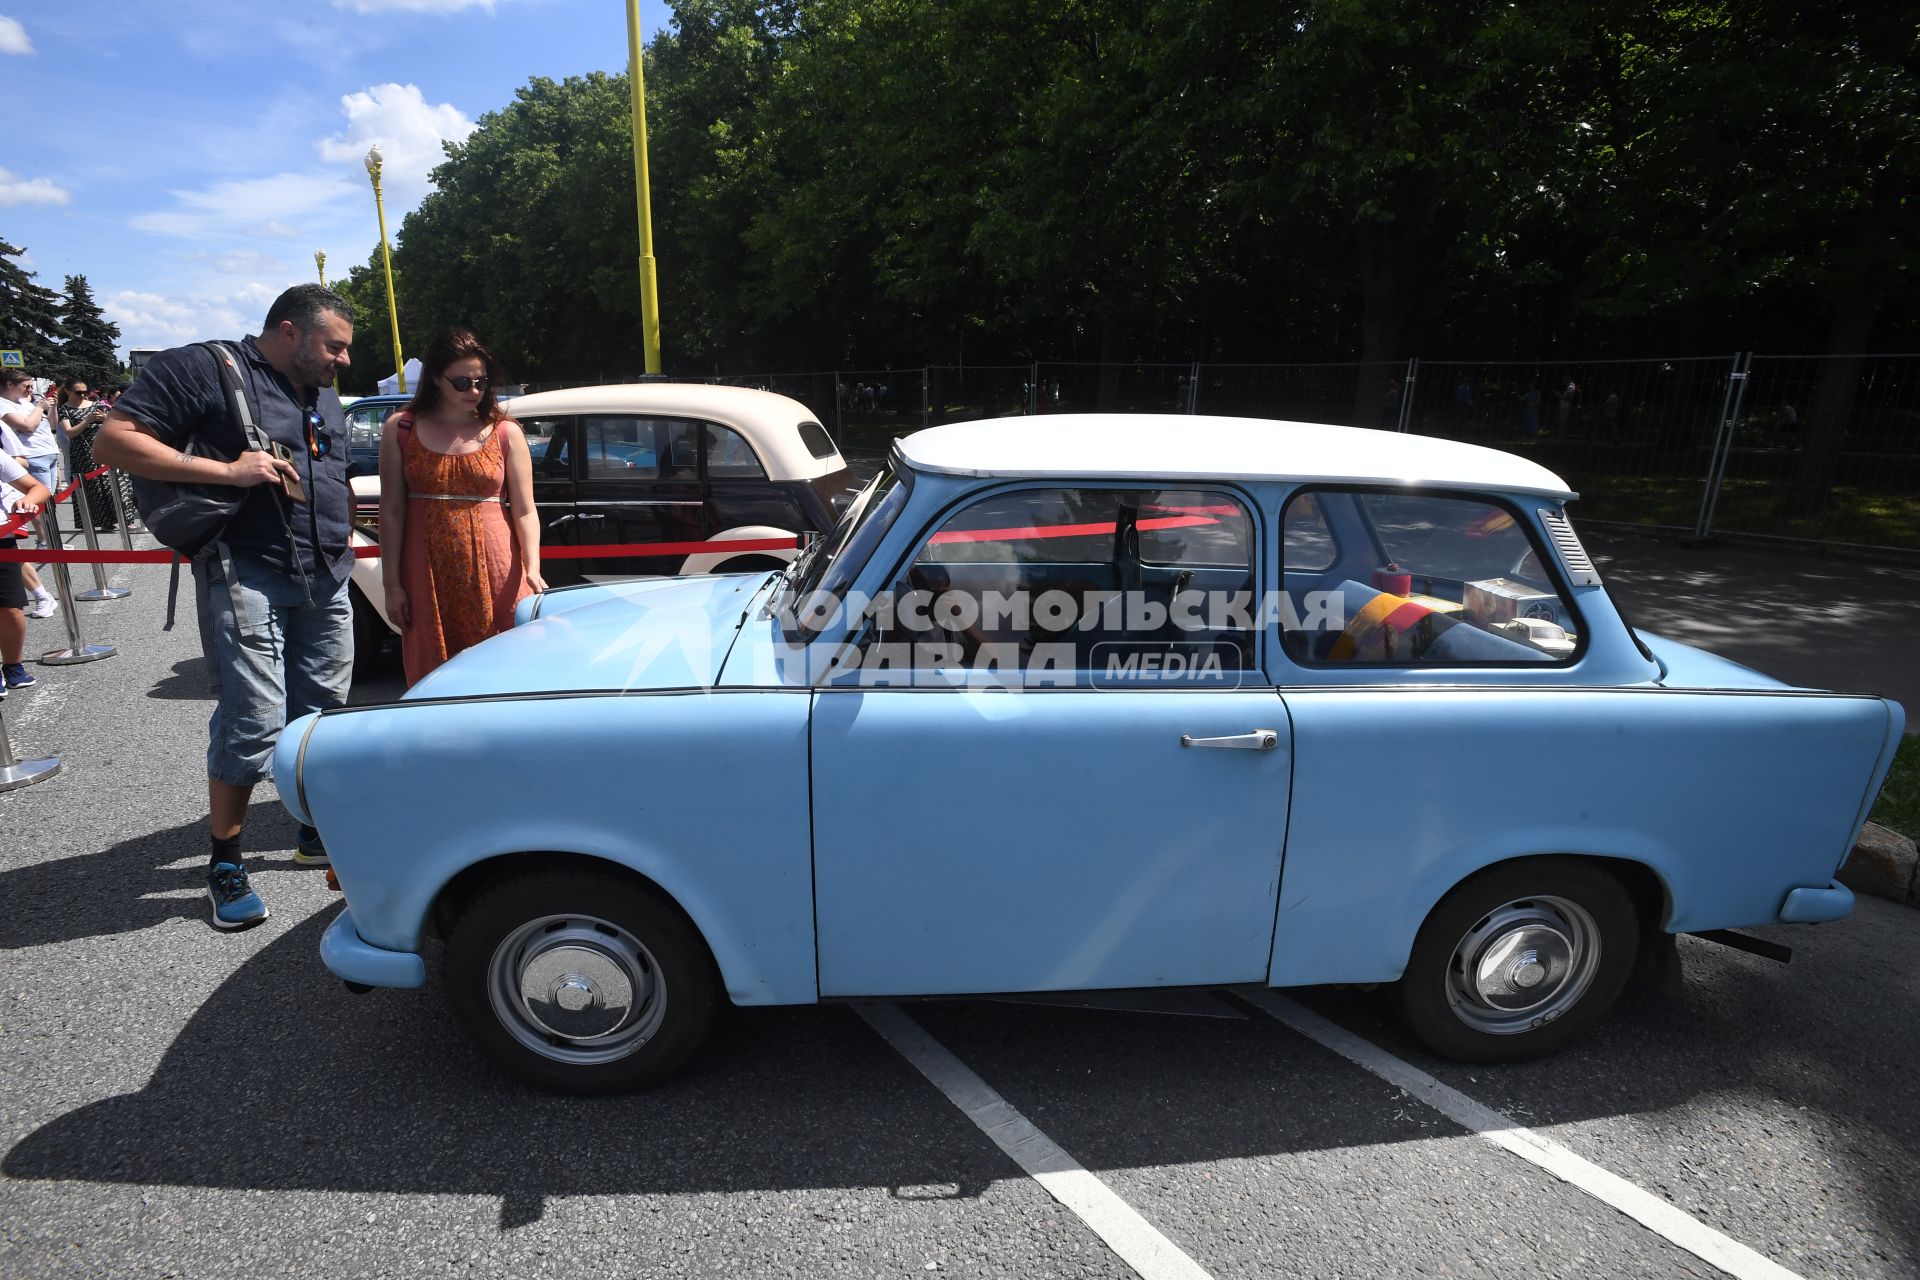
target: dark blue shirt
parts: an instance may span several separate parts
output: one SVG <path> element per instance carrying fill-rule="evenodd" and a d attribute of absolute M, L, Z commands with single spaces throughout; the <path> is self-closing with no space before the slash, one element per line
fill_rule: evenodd
<path fill-rule="evenodd" d="M 274 485 L 252 487 L 221 538 L 234 555 L 267 564 L 285 573 L 344 581 L 353 568 L 349 540 L 352 500 L 347 478 L 348 440 L 339 398 L 333 388 L 302 394 L 262 356 L 252 336 L 230 346 L 239 357 L 256 424 L 270 440 L 288 446 L 309 501 L 293 503 Z M 230 416 L 214 355 L 201 345 L 170 349 L 152 357 L 115 405 L 169 446 L 224 460 L 236 459 L 247 447 L 244 433 Z M 332 445 L 326 457 L 315 458 L 309 442 L 308 411 L 319 413 L 320 427 Z"/>

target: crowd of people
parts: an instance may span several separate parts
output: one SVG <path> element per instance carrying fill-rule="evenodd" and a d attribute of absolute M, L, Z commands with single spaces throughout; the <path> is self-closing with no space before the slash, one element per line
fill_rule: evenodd
<path fill-rule="evenodd" d="M 239 847 L 253 787 L 269 777 L 277 736 L 290 719 L 345 704 L 354 663 L 349 577 L 353 562 L 347 435 L 334 376 L 349 365 L 355 313 L 347 301 L 321 285 L 289 288 L 275 300 L 257 337 L 174 348 L 152 357 L 131 387 L 110 403 L 94 398 L 85 379 L 71 379 L 39 400 L 26 374 L 9 370 L 0 391 L 0 495 L 6 516 L 41 513 L 56 492 L 62 441 L 74 476 L 104 465 L 118 473 L 76 488 L 97 528 L 113 528 L 119 518 L 110 484 L 141 476 L 144 500 L 161 505 L 168 493 L 228 494 L 217 533 L 189 556 L 197 617 L 213 700 L 207 751 L 209 846 L 206 879 L 215 927 L 242 930 L 269 917 Z M 381 453 L 384 594 L 411 685 L 466 648 L 511 625 L 518 600 L 544 590 L 528 441 L 494 396 L 502 378 L 491 352 L 470 332 L 456 327 L 430 342 L 413 400 L 384 424 Z M 50 616 L 34 567 L 23 558 L 0 562 L 0 666 L 6 689 L 35 684 L 23 662 L 27 616 Z M 301 826 L 293 856 L 296 864 L 325 868 L 330 862 L 317 829 Z M 229 380 L 243 401 L 255 431 L 237 421 Z M 155 516 L 149 532 L 170 546 L 168 522 Z"/>

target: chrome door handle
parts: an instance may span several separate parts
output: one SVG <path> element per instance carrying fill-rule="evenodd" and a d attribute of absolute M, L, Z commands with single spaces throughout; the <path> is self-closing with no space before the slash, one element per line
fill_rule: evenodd
<path fill-rule="evenodd" d="M 549 522 L 547 526 L 550 529 L 557 528 L 565 524 L 576 520 L 583 521 L 603 521 L 607 517 L 601 513 L 570 513 L 558 517 Z"/>
<path fill-rule="evenodd" d="M 1180 740 L 1182 748 L 1204 748 L 1265 751 L 1275 749 L 1279 743 L 1277 731 L 1270 729 L 1259 729 L 1249 733 L 1237 735 L 1199 738 L 1183 734 Z"/>

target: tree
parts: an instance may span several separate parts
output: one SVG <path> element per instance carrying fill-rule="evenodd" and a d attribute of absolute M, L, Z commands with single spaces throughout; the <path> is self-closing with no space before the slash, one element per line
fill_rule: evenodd
<path fill-rule="evenodd" d="M 1750 316 L 1739 345 L 1759 345 L 1778 333 L 1782 315 L 1809 314 L 1824 324 L 1828 365 L 1808 407 L 1806 448 L 1787 506 L 1788 515 L 1814 515 L 1831 504 L 1833 476 L 1864 354 L 1885 311 L 1910 304 L 1920 245 L 1911 181 L 1920 164 L 1920 48 L 1910 11 L 1855 0 L 1729 0 L 1684 9 L 1640 49 L 1635 91 L 1651 124 L 1622 169 L 1621 217 L 1600 278 L 1611 297 L 1646 310 L 1720 299 Z"/>
<path fill-rule="evenodd" d="M 0 239 L 0 347 L 23 352 L 24 368 L 38 376 L 54 376 L 58 371 L 61 341 L 65 337 L 59 314 L 60 296 L 35 282 L 35 273 L 26 270 L 17 260 L 26 251 Z"/>
<path fill-rule="evenodd" d="M 94 386 L 112 385 L 120 380 L 122 371 L 115 347 L 121 331 L 105 318 L 95 301 L 86 276 L 72 275 L 65 278 L 65 294 L 60 306 L 60 322 L 67 336 L 59 355 L 59 372 L 66 377 L 85 377 Z"/>

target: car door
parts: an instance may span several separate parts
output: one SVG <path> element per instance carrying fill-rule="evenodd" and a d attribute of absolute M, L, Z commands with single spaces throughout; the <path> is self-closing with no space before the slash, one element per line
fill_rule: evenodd
<path fill-rule="evenodd" d="M 543 553 L 578 545 L 581 528 L 577 504 L 575 471 L 580 451 L 578 442 L 579 420 L 569 414 L 523 419 L 520 424 L 527 440 L 531 463 L 534 499 L 540 519 Z M 542 575 L 551 587 L 571 585 L 582 581 L 582 571 L 594 562 L 558 556 L 542 556 Z"/>
<path fill-rule="evenodd" d="M 577 418 L 580 455 L 577 471 L 575 538 L 579 544 L 612 547 L 701 541 L 706 534 L 699 458 L 701 424 L 690 420 L 615 414 L 586 414 Z M 677 573 L 686 552 L 614 554 L 585 562 L 582 573 L 589 581 Z"/>
<path fill-rule="evenodd" d="M 961 509 L 923 540 L 896 582 L 896 593 L 928 591 L 932 605 L 903 607 L 868 631 L 860 669 L 843 671 L 817 693 L 811 740 L 820 993 L 831 996 L 1081 989 L 1261 981 L 1268 969 L 1289 797 L 1291 738 L 1284 707 L 1258 663 L 1259 638 L 1250 625 L 1182 638 L 1147 603 L 1126 512 L 1152 505 L 1207 511 L 1193 517 L 1195 570 L 1221 569 L 1220 526 L 1232 527 L 1243 585 L 1255 580 L 1255 516 L 1243 496 L 1222 490 L 1149 493 L 1025 487 Z M 1114 654 L 1175 653 L 1184 644 L 1254 655 L 1242 668 L 1208 680 L 1160 662 L 1116 666 Z M 1027 595 L 1028 618 L 966 619 L 967 603 Z M 979 664 L 990 651 L 1013 654 L 1019 678 L 982 685 Z M 1182 561 L 1178 536 L 1160 536 L 1153 552 L 1162 566 Z M 1102 613 L 1124 587 L 1140 613 Z M 913 615 L 946 619 L 928 634 L 910 634 Z M 1078 595 L 1080 612 L 1068 618 L 1061 600 Z"/>

